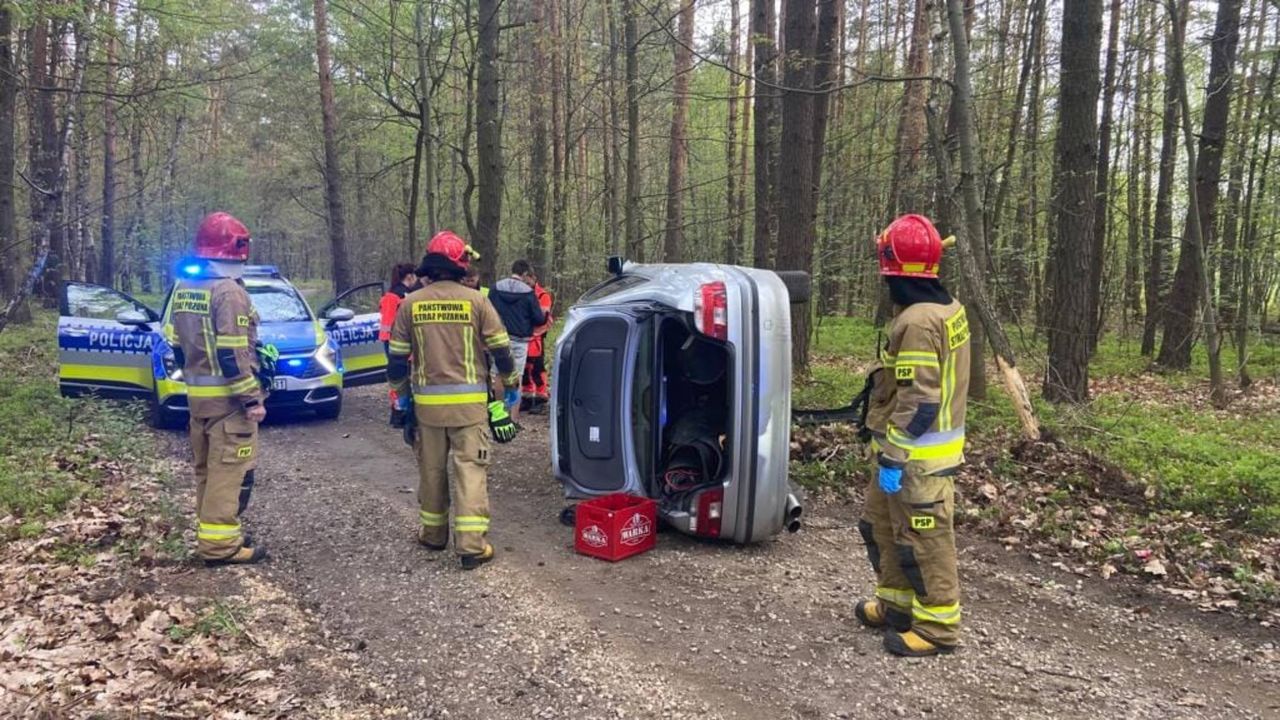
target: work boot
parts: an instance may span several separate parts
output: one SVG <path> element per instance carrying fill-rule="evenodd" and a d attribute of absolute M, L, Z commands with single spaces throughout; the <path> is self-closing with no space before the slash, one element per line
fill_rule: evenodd
<path fill-rule="evenodd" d="M 426 527 L 420 527 L 418 532 L 417 539 L 418 543 L 429 550 L 436 551 L 444 551 L 447 547 L 447 538 L 445 543 L 439 544 L 431 542 L 428 538 L 428 531 Z"/>
<path fill-rule="evenodd" d="M 241 565 L 254 564 L 263 560 L 268 556 L 264 547 L 252 547 L 248 545 L 242 545 L 237 552 L 225 558 L 209 559 L 204 560 L 206 567 L 218 567 L 226 565 Z"/>
<path fill-rule="evenodd" d="M 904 632 L 911 629 L 911 618 L 909 614 L 887 605 L 878 598 L 860 601 L 854 606 L 855 615 L 864 626 L 873 629 L 881 629 L 890 628 L 897 632 Z"/>
<path fill-rule="evenodd" d="M 891 654 L 904 657 L 927 657 L 942 654 L 949 654 L 955 651 L 956 646 L 936 643 L 919 634 L 912 629 L 905 632 L 888 632 L 884 638 L 884 647 Z"/>
<path fill-rule="evenodd" d="M 490 561 L 495 557 L 495 552 L 492 545 L 486 545 L 485 549 L 482 553 L 470 555 L 464 555 L 460 557 L 461 565 L 464 570 L 473 570 Z"/>

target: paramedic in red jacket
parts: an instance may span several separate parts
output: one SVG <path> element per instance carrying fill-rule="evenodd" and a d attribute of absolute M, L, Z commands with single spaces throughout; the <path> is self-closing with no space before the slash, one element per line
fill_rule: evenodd
<path fill-rule="evenodd" d="M 549 399 L 545 358 L 545 337 L 554 322 L 552 313 L 553 297 L 537 280 L 536 276 L 531 274 L 534 292 L 545 317 L 545 322 L 534 330 L 534 336 L 529 345 L 528 356 L 522 387 L 523 399 L 529 401 L 530 409 L 536 411 L 538 405 L 546 403 Z"/>

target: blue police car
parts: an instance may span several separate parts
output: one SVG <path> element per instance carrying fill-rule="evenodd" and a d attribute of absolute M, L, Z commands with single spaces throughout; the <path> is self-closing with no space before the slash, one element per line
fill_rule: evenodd
<path fill-rule="evenodd" d="M 378 338 L 378 303 L 383 293 L 382 283 L 371 283 L 347 290 L 314 314 L 302 294 L 272 266 L 247 266 L 243 281 L 260 319 L 259 338 L 264 343 L 274 345 L 280 353 L 274 385 L 266 404 L 269 410 L 312 410 L 324 418 L 337 418 L 342 410 L 342 388 L 379 382 L 385 378 L 385 356 Z M 68 281 L 62 289 L 58 330 L 60 390 L 64 396 L 95 395 L 108 398 L 144 400 L 149 403 L 152 426 L 170 428 L 184 426 L 187 416 L 186 390 L 181 371 L 162 331 L 172 295 L 171 287 L 159 312 L 121 291 L 95 284 Z M 199 266 L 181 267 L 182 272 L 199 273 Z"/>

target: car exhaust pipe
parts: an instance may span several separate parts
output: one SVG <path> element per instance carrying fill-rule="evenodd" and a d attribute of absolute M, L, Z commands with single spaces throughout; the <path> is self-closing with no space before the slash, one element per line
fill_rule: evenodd
<path fill-rule="evenodd" d="M 788 494 L 785 506 L 785 519 L 784 524 L 787 531 L 791 533 L 797 532 L 801 526 L 801 517 L 803 509 L 799 501 L 794 494 Z"/>

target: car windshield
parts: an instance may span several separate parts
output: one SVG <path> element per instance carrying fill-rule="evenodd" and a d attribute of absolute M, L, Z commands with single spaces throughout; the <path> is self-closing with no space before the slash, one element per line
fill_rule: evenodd
<path fill-rule="evenodd" d="M 246 288 L 259 315 L 260 322 L 265 323 L 308 321 L 312 319 L 309 308 L 297 293 L 288 285 L 273 283 L 250 283 Z"/>

